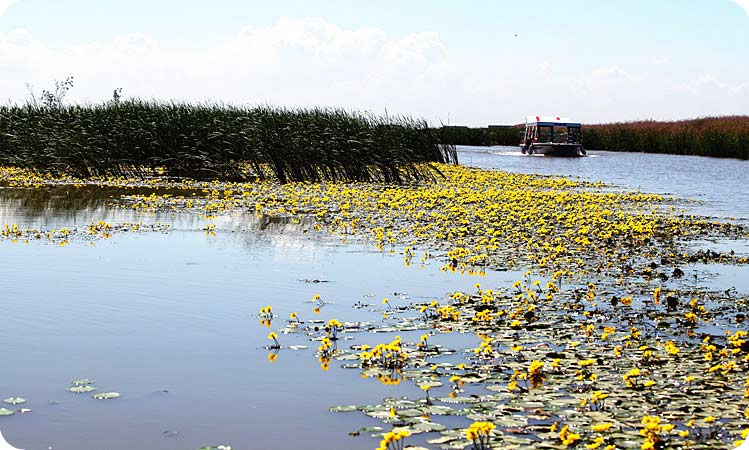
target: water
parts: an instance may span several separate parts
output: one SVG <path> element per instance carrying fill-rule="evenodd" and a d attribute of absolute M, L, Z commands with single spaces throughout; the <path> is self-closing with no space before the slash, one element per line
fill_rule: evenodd
<path fill-rule="evenodd" d="M 270 303 L 281 319 L 274 322 L 274 328 L 280 327 L 293 310 L 304 320 L 315 316 L 308 301 L 316 292 L 329 302 L 318 317 L 322 319 L 379 320 L 380 315 L 351 307 L 358 300 L 377 304 L 387 295 L 398 305 L 396 292 L 430 300 L 454 289 L 469 290 L 478 279 L 442 272 L 435 266 L 404 268 L 401 258 L 358 246 L 300 237 L 291 230 L 276 229 L 265 232 L 220 232 L 213 238 L 200 231 L 119 235 L 90 247 L 77 243 L 62 248 L 44 243 L 19 244 L 1 243 L 0 289 L 2 301 L 0 397 L 23 396 L 33 413 L 2 418 L 0 429 L 8 440 L 20 448 L 91 449 L 181 449 L 228 442 L 236 448 L 372 448 L 374 441 L 368 438 L 347 438 L 347 433 L 378 422 L 357 414 L 328 414 L 327 408 L 341 404 L 379 402 L 384 396 L 419 395 L 419 388 L 383 386 L 374 380 L 363 381 L 356 370 L 322 371 L 311 351 L 316 345 L 300 335 L 281 335 L 282 345 L 309 345 L 309 351 L 282 350 L 273 365 L 267 359 L 268 329 L 251 316 Z M 51 199 L 35 214 L 18 210 L 16 222 L 64 225 L 68 219 L 85 224 L 100 217 L 99 205 L 76 211 L 55 208 Z M 122 392 L 123 398 L 104 402 L 65 391 L 71 379 L 94 378 L 101 390 Z M 139 215 L 128 211 L 107 211 L 108 220 L 172 220 L 184 228 L 184 217 Z M 517 277 L 518 273 L 496 273 L 482 280 L 504 285 Z M 363 333 L 342 344 L 378 342 L 390 338 Z M 3 217 L 12 220 L 17 204 L 4 200 Z M 311 278 L 328 282 L 304 283 Z"/>
<path fill-rule="evenodd" d="M 459 147 L 459 160 L 462 165 L 504 170 L 512 172 L 548 174 L 576 177 L 591 181 L 601 181 L 627 189 L 653 193 L 667 194 L 698 201 L 688 209 L 699 215 L 749 220 L 749 190 L 745 187 L 749 179 L 749 161 L 745 160 L 710 158 L 695 156 L 619 152 L 589 151 L 586 158 L 553 158 L 540 155 L 529 156 L 521 154 L 518 147 Z"/>
<path fill-rule="evenodd" d="M 386 295 L 395 304 L 402 302 L 395 293 L 406 293 L 410 299 L 437 299 L 454 290 L 473 290 L 473 285 L 506 286 L 519 278 L 518 272 L 490 272 L 485 279 L 441 272 L 437 264 L 405 268 L 401 256 L 373 252 L 370 248 L 302 234 L 296 225 L 281 223 L 260 226 L 252 215 L 237 215 L 219 220 L 219 231 L 213 238 L 200 231 L 206 221 L 184 214 L 147 214 L 107 206 L 122 191 L 57 188 L 40 190 L 0 189 L 0 222 L 38 228 L 85 227 L 90 221 L 168 223 L 174 228 L 168 233 L 118 234 L 91 247 L 78 242 L 61 248 L 44 242 L 20 243 L 0 242 L 0 307 L 0 397 L 23 396 L 33 413 L 0 418 L 0 429 L 11 444 L 24 449 L 187 449 L 226 442 L 239 449 L 300 448 L 371 449 L 377 442 L 369 437 L 348 437 L 347 432 L 381 423 L 358 413 L 328 413 L 329 406 L 376 403 L 386 396 L 420 398 L 424 393 L 409 383 L 391 387 L 360 378 L 358 370 L 341 369 L 335 362 L 324 372 L 313 355 L 315 344 L 302 335 L 281 335 L 281 345 L 308 345 L 309 350 L 282 349 L 275 363 L 268 363 L 268 331 L 253 315 L 270 303 L 279 316 L 272 329 L 281 327 L 292 310 L 302 318 L 381 321 L 381 314 L 351 307 L 358 301 L 378 305 Z M 564 159 L 522 156 L 512 148 L 460 148 L 462 164 L 520 172 L 571 175 L 649 192 L 669 193 L 698 200 L 689 210 L 719 217 L 749 218 L 749 191 L 745 190 L 749 162 L 680 156 L 595 152 L 590 158 Z M 65 391 L 71 380 L 92 377 L 101 391 L 121 391 L 122 398 L 104 402 Z M 436 336 L 429 341 L 455 347 L 477 344 L 475 336 Z M 745 268 L 732 268 L 724 273 L 730 285 L 747 292 Z M 354 334 L 341 346 L 390 340 L 390 335 Z M 307 301 L 318 292 L 329 303 L 317 317 Z M 455 426 L 468 424 L 464 418 L 454 418 Z M 311 278 L 328 282 L 307 284 Z"/>

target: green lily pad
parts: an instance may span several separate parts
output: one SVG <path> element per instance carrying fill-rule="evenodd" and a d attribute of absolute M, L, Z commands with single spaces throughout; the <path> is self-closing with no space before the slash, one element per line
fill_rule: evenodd
<path fill-rule="evenodd" d="M 457 439 L 461 439 L 462 435 L 448 435 L 446 436 L 441 436 L 436 438 L 430 439 L 429 438 L 426 442 L 430 444 L 437 445 L 444 444 L 453 441 Z"/>
<path fill-rule="evenodd" d="M 25 403 L 27 401 L 23 398 L 19 397 L 11 397 L 3 399 L 3 403 L 14 405 Z"/>
<path fill-rule="evenodd" d="M 424 414 L 425 413 L 418 409 L 406 409 L 398 411 L 397 410 L 397 415 L 403 417 L 418 417 L 424 415 Z"/>
<path fill-rule="evenodd" d="M 453 409 L 447 406 L 441 405 L 431 405 L 421 409 L 424 413 L 432 415 L 447 415 L 454 411 Z"/>
<path fill-rule="evenodd" d="M 12 410 L 5 408 L 0 408 L 0 416 L 6 416 L 13 415 L 15 412 Z"/>
<path fill-rule="evenodd" d="M 97 381 L 93 380 L 85 378 L 86 379 L 81 379 L 73 380 L 70 385 L 78 386 L 95 384 L 96 382 Z"/>
<path fill-rule="evenodd" d="M 108 392 L 104 393 L 99 393 L 92 395 L 92 398 L 99 400 L 105 400 L 118 398 L 122 395 L 121 394 L 116 392 Z"/>
<path fill-rule="evenodd" d="M 443 425 L 438 423 L 430 422 L 421 422 L 410 426 L 409 429 L 414 433 L 422 433 L 437 432 L 445 430 L 447 428 Z"/>
<path fill-rule="evenodd" d="M 205 446 L 198 449 L 199 450 L 232 450 L 232 447 L 229 445 L 216 445 L 214 446 Z"/>

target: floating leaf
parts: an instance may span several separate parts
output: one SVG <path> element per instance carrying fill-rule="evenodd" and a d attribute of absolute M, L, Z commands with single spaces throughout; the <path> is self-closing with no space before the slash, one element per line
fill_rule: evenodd
<path fill-rule="evenodd" d="M 105 400 L 118 398 L 122 395 L 121 394 L 116 392 L 108 392 L 104 393 L 99 393 L 92 395 L 92 398 L 99 400 Z"/>
<path fill-rule="evenodd" d="M 97 383 L 95 382 L 97 381 L 85 378 L 83 379 L 73 380 L 70 384 L 76 386 L 87 385 L 91 385 Z"/>
<path fill-rule="evenodd" d="M 12 410 L 5 408 L 0 408 L 0 416 L 6 416 L 13 415 L 15 412 Z"/>
<path fill-rule="evenodd" d="M 3 399 L 3 403 L 14 405 L 25 403 L 27 401 L 23 398 L 19 397 L 11 397 Z"/>
<path fill-rule="evenodd" d="M 68 388 L 69 391 L 78 394 L 91 392 L 96 390 L 96 388 L 92 386 L 88 385 L 82 385 L 78 386 L 72 386 Z"/>
<path fill-rule="evenodd" d="M 443 425 L 432 422 L 421 422 L 410 426 L 409 429 L 414 433 L 425 433 L 442 431 L 447 428 Z"/>
<path fill-rule="evenodd" d="M 329 408 L 330 413 L 331 412 L 347 412 L 356 411 L 358 407 L 354 406 L 349 406 L 351 405 L 347 406 L 337 406 Z"/>

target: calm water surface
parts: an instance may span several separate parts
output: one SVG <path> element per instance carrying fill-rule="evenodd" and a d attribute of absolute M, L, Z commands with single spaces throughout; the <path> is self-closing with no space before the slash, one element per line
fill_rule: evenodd
<path fill-rule="evenodd" d="M 252 315 L 269 303 L 280 316 L 273 328 L 280 328 L 291 311 L 297 311 L 303 320 L 314 317 L 308 300 L 317 292 L 330 302 L 317 317 L 323 319 L 380 321 L 380 313 L 352 307 L 358 301 L 378 305 L 386 295 L 396 303 L 416 299 L 437 299 L 454 290 L 472 290 L 476 281 L 490 287 L 512 284 L 520 275 L 512 272 L 491 272 L 483 279 L 441 272 L 437 264 L 405 268 L 400 256 L 373 252 L 370 248 L 302 234 L 298 227 L 281 224 L 265 227 L 248 214 L 219 219 L 218 235 L 210 237 L 200 230 L 206 222 L 191 215 L 138 213 L 108 206 L 122 191 L 57 188 L 49 190 L 0 189 L 0 222 L 38 228 L 85 227 L 90 221 L 168 223 L 174 228 L 168 233 L 118 234 L 91 247 L 80 242 L 61 247 L 38 241 L 27 245 L 0 241 L 0 397 L 23 396 L 33 413 L 0 418 L 0 430 L 13 445 L 26 449 L 195 449 L 204 445 L 226 443 L 237 449 L 372 449 L 378 442 L 368 437 L 349 437 L 346 433 L 381 423 L 358 413 L 333 414 L 326 411 L 331 405 L 376 403 L 387 396 L 419 398 L 423 395 L 414 385 L 384 386 L 373 380 L 362 380 L 357 370 L 341 369 L 335 361 L 328 372 L 322 370 L 312 352 L 317 345 L 301 335 L 281 335 L 282 345 L 309 345 L 310 350 L 282 350 L 273 365 L 267 361 L 267 329 Z M 460 148 L 462 164 L 520 172 L 569 175 L 616 184 L 622 188 L 673 194 L 700 202 L 689 207 L 700 214 L 749 219 L 749 190 L 745 189 L 749 165 L 746 161 L 645 154 L 592 152 L 591 158 L 561 159 L 522 156 L 513 148 Z M 104 402 L 65 391 L 72 379 L 94 378 L 100 391 L 121 391 L 122 398 Z M 477 344 L 474 336 L 442 335 L 429 340 L 456 348 Z M 382 342 L 392 337 L 378 334 L 354 334 L 340 345 Z M 725 270 L 730 281 L 749 278 L 744 268 Z M 329 281 L 324 283 L 304 283 L 305 278 Z M 466 426 L 465 419 L 455 418 L 455 426 Z M 417 340 L 420 333 L 405 333 Z"/>
<path fill-rule="evenodd" d="M 553 158 L 540 155 L 522 155 L 517 147 L 459 147 L 459 161 L 463 165 L 504 170 L 512 172 L 576 176 L 589 181 L 601 181 L 627 189 L 652 193 L 669 194 L 699 202 L 689 210 L 697 214 L 720 217 L 733 217 L 749 220 L 749 161 L 742 160 L 659 154 L 619 152 L 589 151 L 589 158 Z"/>

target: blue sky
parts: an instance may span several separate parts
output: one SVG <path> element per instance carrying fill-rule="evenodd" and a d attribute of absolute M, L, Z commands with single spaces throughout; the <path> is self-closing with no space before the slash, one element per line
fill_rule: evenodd
<path fill-rule="evenodd" d="M 674 119 L 708 115 L 745 114 L 749 96 L 749 0 L 688 0 L 446 1 L 255 1 L 215 0 L 211 2 L 186 1 L 0 0 L 0 100 L 21 102 L 28 97 L 27 82 L 37 92 L 72 74 L 77 79 L 69 100 L 94 103 L 109 98 L 114 87 L 121 87 L 125 97 L 301 106 L 320 105 L 421 116 L 434 123 L 479 125 L 519 122 L 524 115 L 566 115 L 588 122 L 645 119 Z"/>

